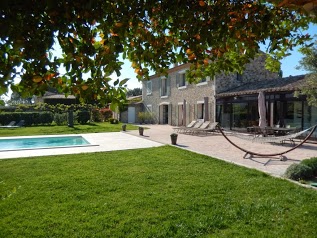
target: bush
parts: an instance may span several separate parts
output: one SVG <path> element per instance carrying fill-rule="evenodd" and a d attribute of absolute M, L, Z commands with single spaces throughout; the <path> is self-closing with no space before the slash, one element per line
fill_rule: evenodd
<path fill-rule="evenodd" d="M 120 122 L 118 120 L 114 118 L 110 118 L 109 121 L 111 124 L 117 124 Z"/>
<path fill-rule="evenodd" d="M 100 109 L 101 114 L 103 115 L 104 121 L 109 121 L 110 118 L 112 118 L 113 112 L 108 108 L 104 108 Z"/>
<path fill-rule="evenodd" d="M 312 170 L 309 166 L 299 163 L 301 164 L 293 164 L 288 167 L 284 175 L 286 178 L 298 181 L 303 179 L 307 179 L 311 177 L 312 177 L 313 173 L 312 174 Z"/>
<path fill-rule="evenodd" d="M 78 123 L 83 124 L 87 124 L 90 119 L 90 113 L 87 111 L 78 111 L 77 114 L 77 119 Z"/>
<path fill-rule="evenodd" d="M 139 112 L 138 114 L 138 118 L 141 124 L 142 123 L 153 123 L 154 119 L 153 121 L 153 113 L 149 112 Z"/>
<path fill-rule="evenodd" d="M 104 119 L 102 114 L 99 109 L 93 109 L 92 112 L 92 121 L 95 122 L 102 122 Z"/>
<path fill-rule="evenodd" d="M 57 123 L 55 124 L 59 126 L 63 125 L 67 125 L 67 113 L 55 113 L 54 116 L 54 122 Z"/>
<path fill-rule="evenodd" d="M 12 121 L 16 121 L 17 122 L 21 120 L 25 120 L 25 126 L 51 124 L 53 120 L 53 116 L 52 112 L 46 111 L 42 111 L 44 112 L 4 112 L 0 113 L 0 124 L 5 125 Z"/>
<path fill-rule="evenodd" d="M 311 157 L 313 158 L 303 160 L 302 162 L 301 160 L 301 164 L 305 165 L 311 168 L 313 175 L 317 175 L 317 157 Z"/>

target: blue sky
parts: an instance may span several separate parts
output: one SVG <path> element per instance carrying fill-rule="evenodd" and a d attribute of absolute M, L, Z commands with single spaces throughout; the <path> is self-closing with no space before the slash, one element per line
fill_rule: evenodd
<path fill-rule="evenodd" d="M 298 51 L 298 47 L 291 52 L 291 55 L 282 60 L 281 63 L 282 64 L 281 68 L 283 72 L 283 77 L 293 76 L 298 75 L 304 74 L 308 72 L 306 72 L 302 70 L 297 70 L 296 68 L 299 64 L 299 62 L 302 57 L 302 56 Z M 128 61 L 124 61 L 125 63 L 121 72 L 121 76 L 118 78 L 122 79 L 126 78 L 130 78 L 130 79 L 127 84 L 127 85 L 129 89 L 138 88 L 142 87 L 141 83 L 136 79 L 134 71 L 131 67 L 131 63 Z M 311 24 L 307 32 L 308 33 L 313 36 L 317 34 L 317 25 L 313 25 Z"/>

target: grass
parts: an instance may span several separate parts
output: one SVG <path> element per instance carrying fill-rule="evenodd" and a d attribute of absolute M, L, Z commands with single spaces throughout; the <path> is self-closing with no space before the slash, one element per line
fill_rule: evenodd
<path fill-rule="evenodd" d="M 92 123 L 84 125 L 76 125 L 73 127 L 48 125 L 50 126 L 34 126 L 30 127 L 12 128 L 0 128 L 0 136 L 22 136 L 35 135 L 70 134 L 96 133 L 103 132 L 117 132 L 122 130 L 122 124 L 111 124 L 107 122 L 102 123 Z M 139 127 L 127 123 L 127 130 L 135 130 Z"/>
<path fill-rule="evenodd" d="M 249 169 L 170 146 L 155 148 L 97 153 L 0 160 L 0 237 L 205 237 L 317 237 L 317 192 L 278 178 L 274 178 L 261 172 Z"/>

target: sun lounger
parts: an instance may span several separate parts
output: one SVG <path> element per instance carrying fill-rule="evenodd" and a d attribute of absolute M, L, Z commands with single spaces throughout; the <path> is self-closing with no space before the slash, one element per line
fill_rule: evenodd
<path fill-rule="evenodd" d="M 206 121 L 202 123 L 200 124 L 202 125 L 195 127 L 195 126 L 192 128 L 188 128 L 187 133 L 189 133 L 193 134 L 198 133 L 204 130 L 205 129 L 207 129 L 210 123 L 210 121 Z"/>
<path fill-rule="evenodd" d="M 24 126 L 25 122 L 24 120 L 20 120 L 15 126 L 16 127 L 20 127 Z"/>
<path fill-rule="evenodd" d="M 197 121 L 194 125 L 193 127 L 184 128 L 181 132 L 180 130 L 180 133 L 193 133 L 194 130 L 200 128 L 204 122 L 202 121 Z"/>
<path fill-rule="evenodd" d="M 24 126 L 25 122 L 26 121 L 22 120 L 20 121 L 16 124 L 15 125 L 15 121 L 11 121 L 8 125 L 4 126 L 0 126 L 0 128 L 16 128 Z"/>
<path fill-rule="evenodd" d="M 217 130 L 217 128 L 218 122 L 212 122 L 214 123 L 209 123 L 207 127 L 205 128 L 197 128 L 199 129 L 195 132 L 200 133 L 202 132 L 207 134 L 208 133 L 216 132 Z"/>
<path fill-rule="evenodd" d="M 179 132 L 180 134 L 180 132 L 189 128 L 191 128 L 198 122 L 195 120 L 193 121 L 186 126 L 176 127 L 173 128 L 175 132 Z"/>
<path fill-rule="evenodd" d="M 16 122 L 15 121 L 11 121 L 10 123 L 4 126 L 0 126 L 0 128 L 8 128 L 13 127 Z"/>

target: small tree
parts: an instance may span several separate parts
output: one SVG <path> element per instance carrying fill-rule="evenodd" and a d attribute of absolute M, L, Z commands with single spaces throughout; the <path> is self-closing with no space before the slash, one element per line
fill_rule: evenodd
<path fill-rule="evenodd" d="M 305 78 L 305 83 L 297 94 L 298 96 L 298 93 L 307 96 L 307 101 L 309 105 L 313 106 L 317 106 L 317 46 L 312 46 L 314 47 L 306 47 L 301 49 L 301 51 L 304 55 L 304 56 L 300 62 L 300 66 L 297 68 L 301 68 L 310 72 Z"/>

